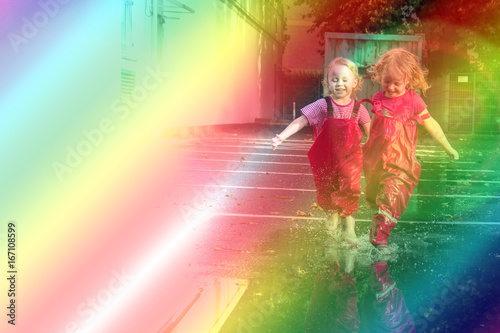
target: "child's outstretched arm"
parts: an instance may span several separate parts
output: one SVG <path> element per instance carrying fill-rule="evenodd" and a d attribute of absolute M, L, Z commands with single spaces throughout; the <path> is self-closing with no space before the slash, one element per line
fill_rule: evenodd
<path fill-rule="evenodd" d="M 309 124 L 307 117 L 303 115 L 302 115 L 298 118 L 297 118 L 288 125 L 281 133 L 276 135 L 277 136 L 272 139 L 272 146 L 273 150 L 286 139 L 300 130 L 304 127 Z"/>
<path fill-rule="evenodd" d="M 459 156 L 458 152 L 454 149 L 452 147 L 448 141 L 441 127 L 437 121 L 434 118 L 430 117 L 423 120 L 423 125 L 433 138 L 442 146 L 445 151 L 450 157 L 453 160 L 458 160 Z M 420 115 L 421 116 L 429 112 L 425 109 Z"/>

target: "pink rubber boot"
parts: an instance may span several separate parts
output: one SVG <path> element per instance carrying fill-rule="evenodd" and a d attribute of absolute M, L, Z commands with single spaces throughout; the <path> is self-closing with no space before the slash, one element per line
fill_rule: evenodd
<path fill-rule="evenodd" d="M 374 213 L 372 216 L 372 227 L 370 231 L 370 235 L 369 240 L 374 246 L 385 253 L 389 252 L 388 239 L 389 238 L 391 229 L 397 224 L 392 221 L 387 217 L 382 214 L 378 213 Z"/>

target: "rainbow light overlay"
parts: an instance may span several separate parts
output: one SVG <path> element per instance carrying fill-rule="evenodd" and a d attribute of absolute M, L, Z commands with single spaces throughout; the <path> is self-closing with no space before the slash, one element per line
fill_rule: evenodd
<path fill-rule="evenodd" d="M 187 167 L 178 162 L 177 152 L 164 142 L 178 127 L 255 122 L 255 118 L 269 116 L 261 108 L 272 98 L 266 94 L 272 87 L 262 86 L 262 73 L 275 70 L 274 58 L 262 55 L 272 49 L 253 27 L 219 1 L 190 1 L 196 13 L 180 14 L 166 21 L 162 41 L 162 51 L 152 51 L 147 41 L 152 38 L 148 24 L 148 1 L 136 1 L 132 25 L 133 50 L 127 54 L 132 60 L 123 60 L 123 3 L 118 1 L 86 0 L 0 0 L 0 150 L 2 154 L 0 212 L 1 261 L 0 306 L 3 310 L 0 331 L 29 333 L 104 332 L 158 332 L 167 319 L 164 314 L 177 305 L 171 300 L 183 298 L 182 290 L 193 286 L 174 273 L 191 255 L 192 230 L 210 219 L 212 210 L 190 214 L 172 206 L 179 181 L 179 169 Z M 5 293 L 8 289 L 7 232 L 9 223 L 15 224 L 16 242 L 16 325 L 9 325 L 4 313 L 9 301 Z M 130 104 L 123 105 L 123 69 L 135 72 L 135 89 Z M 236 113 L 235 104 L 245 107 Z"/>

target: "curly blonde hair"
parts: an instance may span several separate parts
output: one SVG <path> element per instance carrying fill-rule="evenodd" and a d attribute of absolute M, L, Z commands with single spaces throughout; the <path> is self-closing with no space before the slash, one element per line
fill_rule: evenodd
<path fill-rule="evenodd" d="M 372 76 L 372 80 L 378 83 L 381 83 L 382 74 L 387 71 L 401 76 L 410 82 L 406 88 L 410 88 L 416 90 L 415 88 L 420 89 L 424 96 L 426 91 L 430 86 L 426 81 L 428 70 L 420 67 L 418 57 L 412 53 L 403 48 L 394 48 L 382 55 L 375 65 L 372 65 L 368 71 Z"/>
<path fill-rule="evenodd" d="M 353 89 L 351 93 L 351 98 L 355 99 L 357 92 L 361 90 L 363 82 L 363 78 L 359 75 L 358 68 L 355 63 L 350 60 L 346 58 L 341 57 L 337 57 L 332 60 L 327 67 L 326 72 L 326 78 L 322 80 L 324 91 L 324 96 L 328 96 L 332 94 L 329 87 L 328 82 L 328 75 L 331 69 L 336 65 L 343 65 L 350 69 L 354 77 L 357 81 L 357 85 Z"/>

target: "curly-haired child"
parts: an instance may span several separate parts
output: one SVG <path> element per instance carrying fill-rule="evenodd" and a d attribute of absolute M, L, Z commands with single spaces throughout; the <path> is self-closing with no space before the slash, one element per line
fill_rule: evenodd
<path fill-rule="evenodd" d="M 388 239 L 391 231 L 406 208 L 415 188 L 418 184 L 421 172 L 421 168 L 416 158 L 416 151 L 418 132 L 417 124 L 423 125 L 430 134 L 442 147 L 452 160 L 456 160 L 460 157 L 456 150 L 452 148 L 440 126 L 430 115 L 423 100 L 413 89 L 418 88 L 424 95 L 429 86 L 426 81 L 427 71 L 420 67 L 418 57 L 410 52 L 402 48 L 395 48 L 386 52 L 370 70 L 373 80 L 381 84 L 383 90 L 375 94 L 372 100 L 367 100 L 373 105 L 372 111 L 371 133 L 367 142 L 363 147 L 363 166 L 365 177 L 365 198 L 375 210 L 372 215 L 372 225 L 370 233 L 370 242 L 382 252 L 389 253 Z"/>

